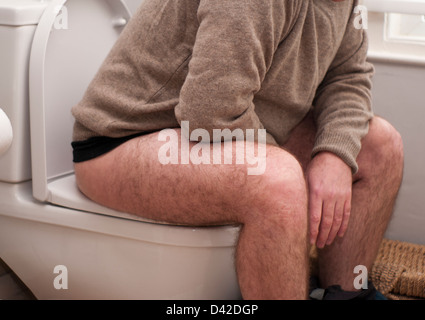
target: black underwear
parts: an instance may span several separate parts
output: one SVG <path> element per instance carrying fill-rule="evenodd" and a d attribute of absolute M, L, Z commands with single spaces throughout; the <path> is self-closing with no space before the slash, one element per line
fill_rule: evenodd
<path fill-rule="evenodd" d="M 98 137 L 93 137 L 83 141 L 75 141 L 71 143 L 73 150 L 73 162 L 77 163 L 93 159 L 110 151 L 122 144 L 136 137 L 148 134 L 153 132 L 142 132 L 136 134 L 119 138 L 114 138 L 102 136 Z"/>

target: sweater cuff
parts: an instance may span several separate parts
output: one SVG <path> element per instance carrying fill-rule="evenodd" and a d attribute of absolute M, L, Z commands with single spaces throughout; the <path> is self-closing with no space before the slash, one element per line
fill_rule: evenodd
<path fill-rule="evenodd" d="M 348 165 L 351 169 L 353 176 L 358 170 L 358 165 L 356 159 L 360 151 L 361 145 L 360 141 L 347 134 L 333 134 L 333 135 L 318 137 L 316 141 L 315 145 L 312 151 L 312 158 L 316 156 L 319 152 L 330 152 L 336 155 Z"/>

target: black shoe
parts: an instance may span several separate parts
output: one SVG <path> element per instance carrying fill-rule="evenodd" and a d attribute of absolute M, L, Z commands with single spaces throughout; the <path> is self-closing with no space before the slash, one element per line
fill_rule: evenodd
<path fill-rule="evenodd" d="M 339 285 L 334 285 L 327 288 L 324 292 L 322 300 L 388 300 L 384 295 L 377 291 L 373 284 L 370 282 L 368 282 L 368 288 L 360 291 L 343 291 Z"/>

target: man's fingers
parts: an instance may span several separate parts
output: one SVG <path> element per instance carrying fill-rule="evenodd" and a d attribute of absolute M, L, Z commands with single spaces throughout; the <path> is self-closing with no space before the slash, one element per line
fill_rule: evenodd
<path fill-rule="evenodd" d="M 338 232 L 338 236 L 341 237 L 343 237 L 348 227 L 349 220 L 351 211 L 351 200 L 349 200 L 345 202 L 343 217 L 343 220 L 340 228 Z"/>
<path fill-rule="evenodd" d="M 314 196 L 310 196 L 309 206 L 310 220 L 310 242 L 312 245 L 316 245 L 317 237 L 319 232 L 319 228 L 321 220 L 322 214 L 322 203 L 321 199 L 316 197 L 313 195 Z"/>
<path fill-rule="evenodd" d="M 328 245 L 332 244 L 340 229 L 341 228 L 344 217 L 344 202 L 342 201 L 336 203 L 334 212 L 333 221 L 332 227 L 329 233 L 328 237 L 326 241 L 326 245 Z"/>
<path fill-rule="evenodd" d="M 322 215 L 319 229 L 319 233 L 317 238 L 316 245 L 319 248 L 323 248 L 325 245 L 329 236 L 329 234 L 332 228 L 334 219 L 335 203 L 331 201 L 324 201 Z"/>
<path fill-rule="evenodd" d="M 323 248 L 327 244 L 331 244 L 337 235 L 343 236 L 347 228 L 350 211 L 350 207 L 352 187 L 352 175 L 350 167 L 337 156 L 329 152 L 321 152 L 312 159 L 307 170 L 307 179 L 309 190 L 310 242 L 319 248 Z"/>

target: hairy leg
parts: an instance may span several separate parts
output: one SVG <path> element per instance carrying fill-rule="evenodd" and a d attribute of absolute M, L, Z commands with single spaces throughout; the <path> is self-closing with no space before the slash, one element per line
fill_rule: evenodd
<path fill-rule="evenodd" d="M 308 269 L 307 234 L 307 196 L 303 173 L 298 161 L 283 149 L 267 145 L 266 169 L 263 175 L 247 175 L 247 164 L 161 164 L 158 158 L 159 149 L 165 144 L 158 140 L 158 132 L 129 141 L 103 156 L 75 165 L 77 181 L 81 191 L 94 201 L 109 207 L 151 219 L 181 224 L 196 225 L 205 225 L 235 223 L 243 225 L 236 248 L 236 265 L 240 288 L 244 299 L 304 299 L 307 295 Z M 242 142 L 229 142 L 235 158 L 240 151 L 239 147 Z"/>
<path fill-rule="evenodd" d="M 358 157 L 359 171 L 353 178 L 354 182 L 352 196 L 352 211 L 348 228 L 344 237 L 336 239 L 332 245 L 321 250 L 319 261 L 321 267 L 320 276 L 321 282 L 324 287 L 335 284 L 340 284 L 343 290 L 355 291 L 354 282 L 354 268 L 358 265 L 363 265 L 370 271 L 374 262 L 381 242 L 392 214 L 396 198 L 401 184 L 403 169 L 403 149 L 401 137 L 389 123 L 380 118 L 375 118 L 371 121 L 369 133 L 362 141 L 362 150 Z"/>
<path fill-rule="evenodd" d="M 353 285 L 355 277 L 354 268 L 358 265 L 366 266 L 370 271 L 392 213 L 395 200 L 401 183 L 403 168 L 403 150 L 401 137 L 393 127 L 383 119 L 376 117 L 371 121 L 369 133 L 362 141 L 362 148 L 357 160 L 360 169 L 353 179 L 351 215 L 347 231 L 343 238 L 337 238 L 331 245 L 319 250 L 319 262 L 320 282 L 322 287 L 338 284 L 345 290 L 353 291 L 355 289 Z M 283 146 L 300 161 L 305 171 L 310 160 L 311 150 L 313 146 L 315 133 L 313 120 L 310 114 L 294 131 L 289 141 Z"/>

